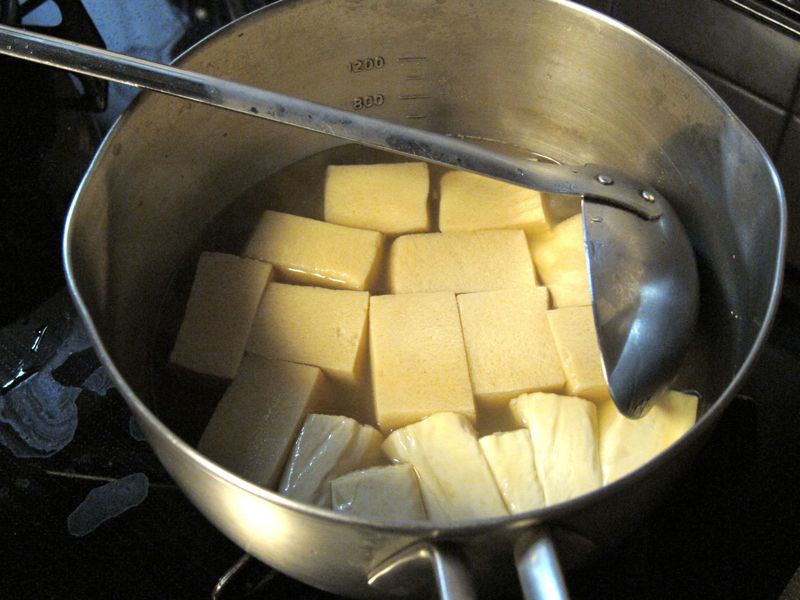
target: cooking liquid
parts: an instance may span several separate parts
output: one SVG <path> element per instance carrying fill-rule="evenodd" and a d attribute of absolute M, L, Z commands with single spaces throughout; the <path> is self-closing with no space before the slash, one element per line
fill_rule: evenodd
<path fill-rule="evenodd" d="M 153 408 L 162 421 L 190 444 L 196 445 L 228 383 L 205 376 L 194 374 L 169 364 L 169 356 L 180 326 L 200 252 L 211 251 L 241 255 L 262 213 L 269 209 L 324 221 L 324 186 L 326 167 L 331 165 L 409 162 L 407 158 L 353 144 L 348 144 L 317 153 L 277 171 L 236 199 L 209 224 L 194 249 L 174 275 L 170 289 L 163 303 L 162 314 L 154 335 L 152 388 Z M 368 359 L 365 373 L 356 385 L 330 382 L 330 392 L 323 404 L 315 408 L 315 412 L 346 415 L 366 424 L 376 425 L 374 412 Z M 515 428 L 508 410 L 479 410 L 477 426 L 481 434 Z M 430 164 L 430 197 L 431 231 L 438 231 L 438 191 L 440 178 L 448 169 Z M 535 160 L 551 160 L 546 157 L 490 141 L 478 140 L 483 145 L 500 147 L 504 152 Z M 379 279 L 370 293 L 374 295 L 385 293 L 385 273 L 382 269 Z M 274 272 L 274 281 L 286 281 L 278 273 Z M 392 238 L 386 238 L 387 248 Z"/>

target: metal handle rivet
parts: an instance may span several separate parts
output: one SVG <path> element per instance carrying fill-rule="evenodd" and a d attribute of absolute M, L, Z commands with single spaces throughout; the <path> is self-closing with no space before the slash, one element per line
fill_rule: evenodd
<path fill-rule="evenodd" d="M 648 202 L 655 202 L 655 195 L 651 192 L 647 190 L 642 190 L 640 193 L 641 197 Z"/>
<path fill-rule="evenodd" d="M 615 182 L 614 181 L 612 177 L 604 174 L 598 174 L 595 179 L 601 184 L 604 185 L 611 185 Z"/>

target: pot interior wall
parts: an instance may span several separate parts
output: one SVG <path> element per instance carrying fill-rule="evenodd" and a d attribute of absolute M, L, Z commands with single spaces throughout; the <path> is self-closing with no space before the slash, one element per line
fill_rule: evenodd
<path fill-rule="evenodd" d="M 777 275 L 780 232 L 779 185 L 761 147 L 702 82 L 636 34 L 592 13 L 556 2 L 505 0 L 486 2 L 408 0 L 404 2 L 308 0 L 278 4 L 256 13 L 208 39 L 180 61 L 185 67 L 352 110 L 355 99 L 382 97 L 382 104 L 367 109 L 368 114 L 441 132 L 500 141 L 574 163 L 596 162 L 611 165 L 656 186 L 670 199 L 688 229 L 698 255 L 702 281 L 702 311 L 699 331 L 677 383 L 714 400 L 729 384 L 750 349 L 763 323 Z M 231 203 L 271 173 L 299 159 L 341 143 L 337 140 L 162 96 L 143 94 L 112 131 L 77 197 L 67 242 L 68 259 L 78 292 L 87 305 L 113 361 L 140 399 L 150 402 L 153 338 L 165 294 L 177 269 L 192 251 L 205 226 Z M 356 60 L 381 56 L 383 67 L 358 71 Z"/>

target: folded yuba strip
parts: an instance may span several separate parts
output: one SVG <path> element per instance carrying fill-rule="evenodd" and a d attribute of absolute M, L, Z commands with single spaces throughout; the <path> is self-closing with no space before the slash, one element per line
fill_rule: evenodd
<path fill-rule="evenodd" d="M 326 507 L 331 507 L 331 481 L 343 474 L 376 465 L 380 458 L 380 447 L 383 437 L 377 430 L 347 417 L 311 413 L 306 419 L 290 453 L 280 482 L 279 491 L 290 498 Z"/>
<path fill-rule="evenodd" d="M 620 478 L 639 467 L 659 454 L 670 446 L 692 427 L 696 420 L 698 401 L 697 396 L 676 391 L 666 391 L 654 400 L 648 412 L 640 419 L 629 419 L 621 415 L 611 399 L 605 402 L 599 407 L 600 457 L 604 483 L 608 484 Z"/>
<path fill-rule="evenodd" d="M 464 416 L 454 413 L 438 413 L 421 421 L 398 430 L 388 436 L 382 446 L 384 453 L 394 460 L 412 465 L 417 472 L 427 513 L 432 521 L 443 522 L 504 515 L 508 513 L 470 422 Z"/>
<path fill-rule="evenodd" d="M 410 464 L 400 464 L 387 466 L 378 466 L 356 471 L 341 476 L 331 481 L 332 499 L 332 506 L 334 510 L 364 517 L 374 517 L 395 520 L 423 520 L 427 518 L 416 474 Z"/>
<path fill-rule="evenodd" d="M 544 393 L 524 394 L 510 402 L 510 407 L 518 423 L 530 431 L 537 473 L 543 488 L 547 505 L 551 505 L 568 500 L 589 492 L 601 486 L 602 480 L 598 453 L 596 408 L 594 403 L 581 398 Z"/>
<path fill-rule="evenodd" d="M 582 214 L 577 214 L 558 224 L 553 229 L 536 236 L 529 236 L 530 250 L 538 276 L 543 284 L 547 286 L 550 292 L 554 307 L 582 306 L 591 305 L 591 296 L 584 238 Z"/>
<path fill-rule="evenodd" d="M 515 514 L 537 509 L 545 506 L 545 496 L 536 472 L 535 461 L 530 433 L 526 428 L 512 431 L 495 433 L 481 437 L 479 442 L 509 512 Z"/>

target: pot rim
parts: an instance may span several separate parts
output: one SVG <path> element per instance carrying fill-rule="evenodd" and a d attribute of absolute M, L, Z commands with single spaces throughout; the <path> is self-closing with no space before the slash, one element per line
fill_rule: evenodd
<path fill-rule="evenodd" d="M 729 119 L 751 139 L 767 166 L 777 194 L 780 227 L 777 252 L 777 273 L 770 290 L 770 301 L 757 335 L 743 362 L 726 388 L 688 432 L 663 452 L 640 467 L 616 481 L 568 501 L 523 513 L 497 517 L 436 524 L 396 520 L 380 520 L 359 517 L 296 501 L 247 481 L 212 461 L 182 439 L 157 417 L 130 387 L 116 367 L 100 337 L 97 327 L 77 286 L 70 250 L 75 233 L 74 223 L 77 206 L 90 177 L 99 163 L 111 151 L 113 139 L 138 104 L 155 92 L 140 93 L 112 126 L 93 158 L 74 196 L 65 221 L 62 245 L 63 263 L 68 289 L 100 359 L 136 417 L 143 420 L 171 445 L 217 479 L 294 513 L 358 528 L 367 528 L 391 534 L 410 535 L 432 539 L 449 539 L 472 536 L 502 527 L 520 529 L 546 524 L 606 497 L 620 493 L 627 487 L 644 480 L 655 470 L 681 452 L 690 440 L 707 432 L 730 401 L 749 373 L 768 336 L 776 315 L 781 294 L 788 224 L 785 194 L 776 169 L 763 146 L 710 86 L 673 54 L 634 29 L 606 15 L 568 0 L 546 0 L 586 14 L 633 37 L 656 52 L 694 81 Z M 228 24 L 204 38 L 178 56 L 171 64 L 179 67 L 186 56 L 219 35 L 234 35 L 239 27 L 253 18 L 263 18 L 269 11 L 286 10 L 293 0 L 282 0 L 250 13 Z"/>

